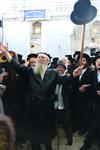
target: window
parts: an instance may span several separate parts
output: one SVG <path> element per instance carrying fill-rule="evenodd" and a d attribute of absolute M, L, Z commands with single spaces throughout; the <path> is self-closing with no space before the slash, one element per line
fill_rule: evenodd
<path fill-rule="evenodd" d="M 40 22 L 36 22 L 34 23 L 33 23 L 32 27 L 33 25 L 33 34 L 41 34 L 41 23 Z"/>

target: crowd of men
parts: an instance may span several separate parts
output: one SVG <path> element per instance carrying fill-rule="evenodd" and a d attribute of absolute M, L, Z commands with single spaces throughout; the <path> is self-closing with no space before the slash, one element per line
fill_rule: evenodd
<path fill-rule="evenodd" d="M 83 145 L 79 150 L 88 150 L 91 146 L 95 138 L 99 147 L 100 145 L 100 118 L 99 114 L 100 108 L 100 62 L 100 55 L 95 56 L 91 58 L 87 53 L 83 53 L 81 61 L 80 58 L 80 52 L 76 51 L 73 56 L 71 55 L 65 55 L 64 58 L 53 58 L 48 54 L 43 52 L 36 54 L 29 54 L 27 57 L 27 62 L 21 61 L 19 62 L 17 57 L 12 58 L 11 54 L 5 49 L 7 48 L 0 43 L 0 49 L 8 60 L 8 62 L 4 62 L 0 64 L 0 69 L 5 71 L 5 74 L 1 72 L 0 76 L 3 76 L 2 80 L 2 84 L 6 86 L 5 94 L 4 92 L 2 99 L 4 109 L 4 113 L 8 116 L 14 121 L 16 132 L 16 140 L 23 142 L 27 140 L 31 141 L 32 145 L 32 150 L 41 150 L 41 144 L 45 144 L 46 150 L 52 150 L 52 139 L 56 136 L 57 132 L 57 124 L 61 123 L 66 135 L 66 141 L 68 145 L 73 145 L 73 133 L 77 131 L 79 135 L 87 135 Z"/>

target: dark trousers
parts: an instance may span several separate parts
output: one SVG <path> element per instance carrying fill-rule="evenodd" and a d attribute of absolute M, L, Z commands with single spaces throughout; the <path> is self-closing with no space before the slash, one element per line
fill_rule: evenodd
<path fill-rule="evenodd" d="M 65 109 L 61 110 L 56 109 L 58 110 L 56 110 L 56 114 L 57 118 L 56 116 L 57 120 L 57 121 L 61 123 L 64 130 L 66 134 L 68 144 L 70 144 L 71 146 L 72 142 L 72 129 L 70 121 L 70 114 L 67 113 Z"/>
<path fill-rule="evenodd" d="M 40 143 L 36 142 L 38 143 L 33 143 L 32 141 L 32 150 L 41 150 L 41 148 Z M 44 143 L 46 150 L 52 150 L 52 147 L 51 142 L 46 142 L 48 143 Z"/>

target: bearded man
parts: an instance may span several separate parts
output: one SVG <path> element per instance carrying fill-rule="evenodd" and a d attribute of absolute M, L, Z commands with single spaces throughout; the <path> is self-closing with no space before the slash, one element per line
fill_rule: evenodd
<path fill-rule="evenodd" d="M 47 54 L 45 53 L 39 53 L 37 57 L 37 61 L 36 65 L 34 69 L 25 67 L 21 67 L 18 63 L 14 61 L 9 53 L 10 52 L 6 50 L 6 47 L 1 44 L 0 43 L 0 48 L 2 52 L 3 52 L 10 63 L 10 67 L 16 71 L 18 73 L 23 76 L 26 76 L 29 82 L 26 105 L 26 116 L 25 114 L 27 136 L 26 138 L 32 141 L 32 150 L 41 150 L 41 144 L 45 144 L 46 150 L 52 150 L 51 142 L 56 133 L 55 119 L 54 108 L 55 92 L 56 84 L 68 84 L 66 85 L 72 84 L 73 80 L 73 78 L 72 77 L 60 76 L 56 70 L 52 69 L 48 69 L 49 58 Z M 77 69 L 76 69 L 73 74 L 74 77 L 78 76 L 81 72 L 82 68 L 81 67 Z"/>
<path fill-rule="evenodd" d="M 38 60 L 35 67 L 34 66 L 34 70 L 35 74 L 40 74 L 42 81 L 44 77 L 44 75 L 48 67 L 47 61 L 46 60 L 44 64 L 44 58 L 45 60 L 44 55 L 45 55 L 46 58 L 49 62 L 49 60 L 48 56 L 44 54 L 40 54 L 42 55 L 38 56 Z"/>

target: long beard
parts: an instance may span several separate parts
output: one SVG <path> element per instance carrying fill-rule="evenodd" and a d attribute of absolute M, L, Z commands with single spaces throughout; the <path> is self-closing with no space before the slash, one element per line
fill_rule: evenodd
<path fill-rule="evenodd" d="M 44 75 L 47 69 L 47 64 L 36 64 L 35 68 L 34 69 L 35 74 L 40 74 L 40 75 L 43 80 L 44 76 Z"/>

